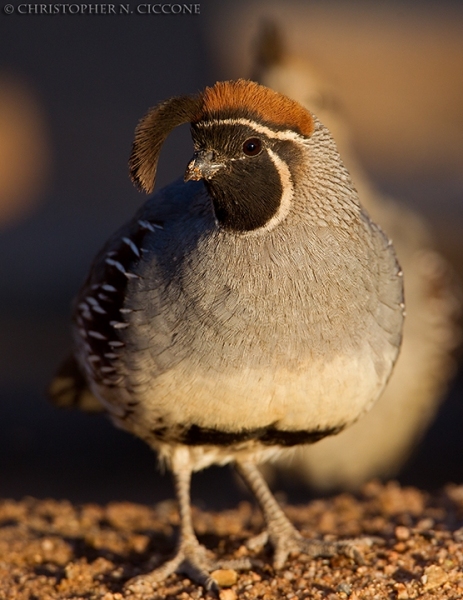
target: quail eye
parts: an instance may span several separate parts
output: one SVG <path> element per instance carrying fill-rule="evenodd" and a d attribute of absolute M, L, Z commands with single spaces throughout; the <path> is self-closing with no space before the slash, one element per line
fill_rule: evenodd
<path fill-rule="evenodd" d="M 243 144 L 243 151 L 245 155 L 250 156 L 257 156 L 262 150 L 262 141 L 258 138 L 251 138 L 246 140 Z"/>

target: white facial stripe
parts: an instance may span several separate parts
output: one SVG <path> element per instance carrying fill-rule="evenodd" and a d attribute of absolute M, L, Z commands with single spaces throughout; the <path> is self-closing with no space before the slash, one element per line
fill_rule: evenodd
<path fill-rule="evenodd" d="M 263 226 L 241 234 L 247 236 L 258 235 L 263 232 L 267 232 L 273 229 L 286 218 L 290 210 L 292 201 L 294 194 L 294 189 L 290 171 L 287 165 L 275 152 L 270 149 L 266 149 L 279 174 L 283 191 L 279 208 L 275 215 Z"/>
<path fill-rule="evenodd" d="M 287 165 L 275 152 L 270 149 L 266 149 L 275 166 L 280 176 L 283 191 L 279 208 L 276 214 L 268 221 L 264 227 L 268 231 L 274 228 L 278 224 L 285 219 L 289 212 L 294 194 L 294 189 L 290 171 Z"/>
<path fill-rule="evenodd" d="M 287 130 L 281 131 L 273 130 L 266 126 L 245 118 L 239 118 L 235 119 L 229 118 L 227 119 L 222 119 L 203 121 L 196 123 L 195 126 L 205 126 L 230 125 L 242 125 L 247 126 L 255 130 L 256 132 L 261 133 L 272 139 L 295 141 L 301 143 L 307 143 L 307 139 L 291 130 Z"/>

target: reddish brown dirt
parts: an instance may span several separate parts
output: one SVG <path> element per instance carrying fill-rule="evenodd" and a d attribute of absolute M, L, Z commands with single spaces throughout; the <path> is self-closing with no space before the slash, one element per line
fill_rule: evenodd
<path fill-rule="evenodd" d="M 366 562 L 360 566 L 343 557 L 310 560 L 299 557 L 291 558 L 285 570 L 277 573 L 273 570 L 268 549 L 256 554 L 246 549 L 245 540 L 259 532 L 262 523 L 259 514 L 249 503 L 243 503 L 235 510 L 217 513 L 194 510 L 195 526 L 201 542 L 218 557 L 229 558 L 249 555 L 262 561 L 262 565 L 247 573 L 228 573 L 231 586 L 220 591 L 220 600 L 320 599 L 454 599 L 463 598 L 463 486 L 449 486 L 441 492 L 432 495 L 391 482 L 385 486 L 375 483 L 368 484 L 358 497 L 344 494 L 325 500 L 315 500 L 304 506 L 285 506 L 286 512 L 304 535 L 336 539 L 372 537 L 376 542 L 370 547 L 359 542 Z M 215 597 L 181 576 L 172 576 L 144 596 L 124 590 L 124 584 L 130 577 L 152 569 L 172 553 L 178 519 L 175 503 L 163 503 L 153 507 L 124 503 L 74 506 L 67 501 L 25 499 L 21 501 L 0 500 L 0 599 L 11 600 L 120 600 L 124 599 L 183 600 Z"/>

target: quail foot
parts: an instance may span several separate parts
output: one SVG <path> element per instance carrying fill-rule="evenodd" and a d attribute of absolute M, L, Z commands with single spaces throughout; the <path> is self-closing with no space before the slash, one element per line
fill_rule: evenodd
<path fill-rule="evenodd" d="M 276 502 L 256 465 L 289 447 L 314 442 L 344 430 L 370 408 L 386 385 L 399 351 L 404 313 L 402 276 L 390 241 L 360 206 L 355 188 L 327 129 L 310 112 L 291 99 L 247 80 L 219 82 L 196 95 L 172 98 L 150 110 L 137 127 L 130 162 L 131 175 L 136 185 L 147 193 L 153 190 L 159 153 L 170 130 L 183 123 L 190 123 L 195 152 L 184 176 L 149 199 L 132 220 L 113 235 L 96 258 L 76 301 L 74 312 L 74 354 L 52 385 L 51 393 L 60 404 L 91 404 L 90 397 L 102 404 L 116 424 L 145 440 L 173 472 L 180 509 L 180 538 L 174 558 L 156 570 L 128 583 L 132 588 L 151 584 L 174 572 L 182 572 L 209 588 L 218 588 L 210 574 L 217 565 L 198 542 L 192 526 L 189 492 L 191 473 L 214 464 L 233 463 L 254 494 L 264 514 L 269 542 L 274 546 L 274 567 L 281 568 L 291 552 L 304 552 L 311 556 L 330 556 L 340 553 L 359 558 L 351 543 L 306 540 L 294 528 Z M 248 560 L 232 564 L 236 568 L 250 568 Z"/>

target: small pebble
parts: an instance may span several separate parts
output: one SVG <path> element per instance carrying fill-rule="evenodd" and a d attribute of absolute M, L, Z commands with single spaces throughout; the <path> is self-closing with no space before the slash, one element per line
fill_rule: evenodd
<path fill-rule="evenodd" d="M 336 590 L 337 592 L 346 594 L 349 597 L 352 592 L 352 586 L 346 583 L 341 583 L 337 586 Z"/>
<path fill-rule="evenodd" d="M 219 569 L 212 572 L 211 576 L 217 583 L 221 587 L 230 587 L 236 583 L 238 578 L 237 572 L 231 569 Z"/>
<path fill-rule="evenodd" d="M 422 531 L 423 530 L 428 530 L 433 528 L 435 523 L 433 519 L 431 518 L 422 518 L 417 524 L 417 529 Z"/>
<path fill-rule="evenodd" d="M 219 599 L 222 600 L 236 600 L 237 598 L 235 591 L 231 589 L 224 589 L 219 591 Z"/>
<path fill-rule="evenodd" d="M 409 598 L 409 594 L 406 587 L 403 583 L 398 583 L 393 587 L 395 587 L 397 594 L 397 599 L 400 600 L 408 600 Z"/>
<path fill-rule="evenodd" d="M 421 579 L 422 582 L 426 591 L 439 587 L 446 583 L 448 579 L 448 575 L 442 568 L 437 565 L 431 565 L 425 568 L 424 574 Z"/>
<path fill-rule="evenodd" d="M 398 540 L 403 541 L 408 540 L 410 537 L 410 532 L 408 528 L 404 526 L 397 526 L 395 530 L 395 535 Z"/>
<path fill-rule="evenodd" d="M 454 540 L 460 543 L 462 543 L 463 541 L 463 528 L 461 528 L 453 532 L 453 534 Z"/>
<path fill-rule="evenodd" d="M 47 551 L 51 551 L 53 548 L 53 542 L 49 539 L 44 539 L 41 545 L 43 550 L 47 552 Z"/>

